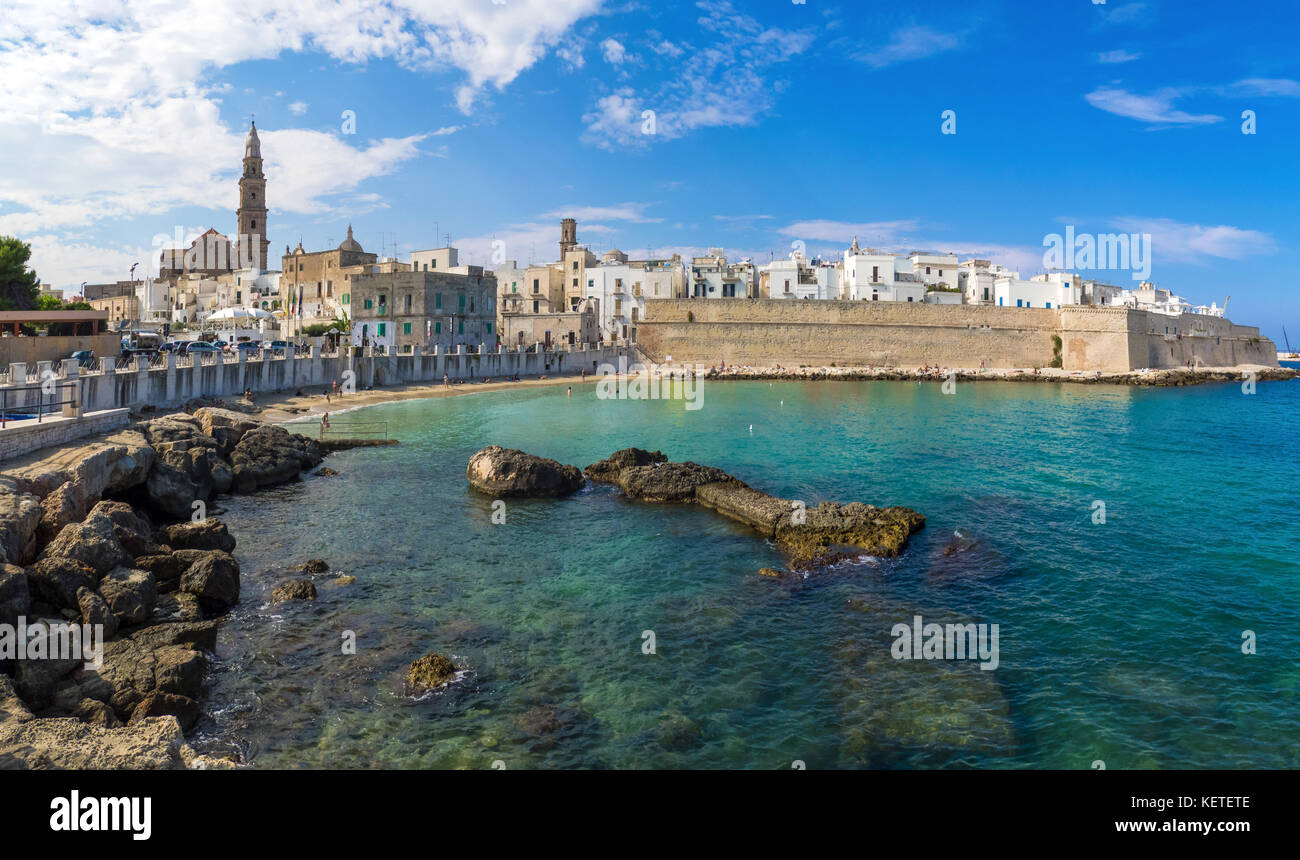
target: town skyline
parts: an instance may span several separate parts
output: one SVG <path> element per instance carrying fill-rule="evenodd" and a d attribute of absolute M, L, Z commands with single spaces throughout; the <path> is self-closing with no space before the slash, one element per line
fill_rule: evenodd
<path fill-rule="evenodd" d="M 214 229 L 231 235 L 242 136 L 253 113 L 265 138 L 272 269 L 284 245 L 335 248 L 350 222 L 366 250 L 399 258 L 452 241 L 466 263 L 491 266 L 494 240 L 518 263 L 552 261 L 558 219 L 578 218 L 584 243 L 599 252 L 617 247 L 634 258 L 701 254 L 713 246 L 761 265 L 803 242 L 809 256 L 837 257 L 856 234 L 864 246 L 989 258 L 1029 275 L 1042 270 L 1043 238 L 1063 231 L 1152 233 L 1152 281 L 1202 304 L 1232 296 L 1231 315 L 1276 339 L 1300 326 L 1284 284 L 1272 276 L 1296 240 L 1285 180 L 1258 167 L 1279 162 L 1297 126 L 1295 62 L 1234 48 L 1246 24 L 1212 4 L 1173 7 L 1165 3 L 1078 3 L 1055 11 L 937 4 L 929 17 L 805 4 L 685 3 L 639 10 L 589 0 L 523 8 L 450 3 L 429 32 L 458 25 L 481 35 L 467 57 L 430 53 L 424 65 L 380 48 L 361 23 L 315 25 L 285 45 L 264 40 L 221 56 L 225 43 L 177 47 L 171 61 L 202 71 L 170 84 L 163 57 L 143 59 L 137 73 L 78 95 L 78 62 L 113 34 L 144 51 L 163 25 L 125 13 L 81 29 L 71 45 L 53 41 L 56 24 L 33 9 L 5 30 L 11 129 L 22 140 L 35 123 L 45 147 L 24 147 L 4 170 L 0 230 L 32 242 L 34 267 L 56 289 L 125 278 L 132 263 L 156 267 L 155 235 Z M 510 58 L 493 51 L 504 37 L 530 49 Z M 281 12 L 269 7 L 255 22 L 234 28 L 271 27 Z M 1036 60 L 1045 65 L 1041 82 L 1013 72 Z M 39 72 L 44 101 L 18 89 Z M 1255 111 L 1256 134 L 1242 134 L 1245 110 Z M 644 110 L 655 110 L 654 133 L 644 134 Z M 1014 44 L 1024 51 L 1003 63 L 995 58 Z M 41 164 L 70 165 L 57 178 Z M 950 110 L 956 134 L 942 134 Z M 92 100 L 97 123 L 82 116 Z"/>

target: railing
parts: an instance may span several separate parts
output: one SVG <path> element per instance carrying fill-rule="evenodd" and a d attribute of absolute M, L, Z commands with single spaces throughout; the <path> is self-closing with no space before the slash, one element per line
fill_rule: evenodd
<path fill-rule="evenodd" d="M 352 421 L 338 422 L 330 421 L 327 426 L 324 421 L 320 424 L 318 439 L 333 439 L 360 440 L 367 439 L 388 440 L 388 421 Z"/>
<path fill-rule="evenodd" d="M 64 405 L 76 404 L 75 398 L 63 399 L 58 389 L 67 386 L 58 386 L 53 393 L 47 392 L 47 384 L 36 384 L 0 389 L 0 429 L 10 421 L 19 420 L 29 420 L 34 415 L 38 423 L 42 422 L 44 415 L 56 410 L 61 412 Z M 38 392 L 34 412 L 30 403 L 22 406 L 12 405 L 11 393 L 33 391 Z"/>

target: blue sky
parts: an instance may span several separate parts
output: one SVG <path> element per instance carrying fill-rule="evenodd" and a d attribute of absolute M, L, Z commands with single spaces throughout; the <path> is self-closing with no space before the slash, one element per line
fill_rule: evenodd
<path fill-rule="evenodd" d="M 1031 274 L 1042 269 L 1043 238 L 1063 231 L 1152 233 L 1152 279 L 1197 303 L 1231 299 L 1228 315 L 1280 341 L 1283 324 L 1300 344 L 1300 317 L 1291 287 L 1300 226 L 1294 201 L 1300 120 L 1300 60 L 1294 4 L 1093 0 L 894 3 L 764 2 L 603 2 L 599 0 L 442 0 L 436 3 L 313 0 L 236 3 L 18 3 L 0 25 L 0 96 L 9 107 L 0 137 L 0 231 L 30 239 L 41 277 L 60 286 L 126 277 L 131 263 L 153 261 L 158 238 L 212 227 L 232 232 L 242 140 L 251 113 L 263 132 L 273 253 L 301 240 L 309 250 L 338 244 L 350 222 L 367 250 L 403 253 L 453 240 L 473 263 L 487 264 L 493 239 L 520 263 L 553 259 L 561 216 L 579 218 L 579 238 L 597 248 L 662 253 L 719 246 L 762 263 L 802 240 L 811 253 L 839 254 L 855 233 L 864 245 L 988 256 Z M 956 134 L 941 135 L 942 113 L 956 113 Z M 1255 111 L 1256 134 L 1241 133 L 1245 110 Z M 356 114 L 355 134 L 342 133 L 343 111 Z M 654 111 L 655 134 L 642 133 L 645 110 Z M 1127 272 L 1108 272 L 1112 282 L 1132 282 Z"/>

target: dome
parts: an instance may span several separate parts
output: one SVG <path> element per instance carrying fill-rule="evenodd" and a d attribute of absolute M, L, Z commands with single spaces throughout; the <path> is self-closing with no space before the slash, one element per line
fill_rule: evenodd
<path fill-rule="evenodd" d="M 364 252 L 362 246 L 354 239 L 352 226 L 349 224 L 346 239 L 339 245 L 338 250 L 345 251 Z"/>

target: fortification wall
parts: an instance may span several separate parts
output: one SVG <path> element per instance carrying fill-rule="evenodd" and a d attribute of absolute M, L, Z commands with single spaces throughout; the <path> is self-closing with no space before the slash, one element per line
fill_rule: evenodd
<path fill-rule="evenodd" d="M 652 360 L 702 364 L 851 366 L 860 365 L 911 367 L 925 364 L 955 367 L 1025 368 L 1051 365 L 1059 337 L 1062 363 L 1066 370 L 1117 372 L 1143 368 L 1175 368 L 1192 361 L 1202 366 L 1276 365 L 1275 346 L 1254 327 L 1236 325 L 1227 319 L 1187 314 L 1175 317 L 1125 308 L 1074 306 L 1059 309 L 879 302 L 744 299 L 732 300 L 650 299 L 637 330 L 638 345 Z"/>

